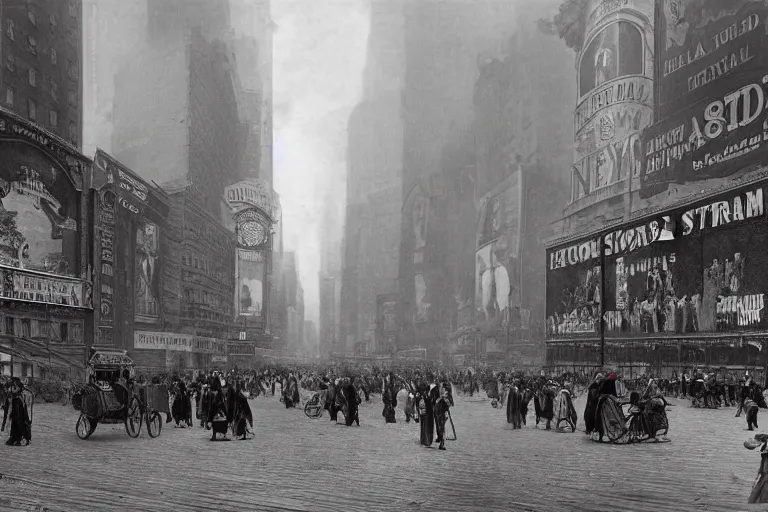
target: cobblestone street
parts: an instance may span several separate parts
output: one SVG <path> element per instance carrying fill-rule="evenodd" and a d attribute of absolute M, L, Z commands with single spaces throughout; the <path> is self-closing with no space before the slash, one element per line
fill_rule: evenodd
<path fill-rule="evenodd" d="M 669 412 L 671 443 L 621 446 L 602 445 L 589 441 L 585 435 L 549 432 L 532 428 L 532 417 L 522 432 L 509 429 L 501 411 L 491 408 L 484 394 L 482 399 L 459 397 L 452 413 L 459 440 L 448 443 L 446 452 L 420 447 L 417 424 L 405 424 L 398 409 L 398 424 L 384 425 L 379 398 L 360 407 L 361 428 L 332 425 L 326 413 L 320 420 L 308 419 L 301 410 L 286 410 L 276 397 L 252 400 L 257 437 L 253 440 L 212 443 L 203 429 L 177 429 L 165 424 L 161 437 L 129 439 L 122 426 L 100 425 L 88 441 L 79 441 L 74 432 L 77 413 L 69 406 L 37 404 L 34 412 L 33 443 L 28 447 L 0 447 L 0 510 L 98 511 L 131 510 L 162 511 L 180 510 L 339 511 L 610 511 L 749 510 L 745 503 L 759 464 L 759 454 L 745 450 L 741 444 L 748 436 L 743 417 L 735 419 L 733 407 L 714 411 L 689 408 L 688 403 L 674 399 Z M 585 406 L 583 396 L 576 404 L 580 417 Z M 760 420 L 768 425 L 768 413 L 762 411 Z"/>

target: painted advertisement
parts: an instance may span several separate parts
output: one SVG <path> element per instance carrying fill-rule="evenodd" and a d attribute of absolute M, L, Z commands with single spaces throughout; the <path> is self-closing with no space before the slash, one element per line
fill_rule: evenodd
<path fill-rule="evenodd" d="M 145 323 L 158 323 L 160 319 L 160 275 L 159 227 L 155 224 L 150 222 L 140 222 L 136 230 L 136 255 L 135 270 L 136 274 L 135 297 L 135 321 Z"/>
<path fill-rule="evenodd" d="M 766 16 L 768 7 L 763 0 L 732 0 L 724 1 L 702 0 L 661 0 L 660 19 L 656 27 L 660 53 L 657 65 L 658 108 L 663 117 L 677 112 L 689 105 L 704 100 L 711 100 L 724 96 L 733 88 L 759 81 L 765 73 L 766 56 L 768 56 L 768 33 L 766 29 Z"/>
<path fill-rule="evenodd" d="M 601 286 L 601 272 L 599 256 L 596 260 L 591 258 L 573 259 L 570 265 L 552 268 L 548 267 L 546 282 L 547 336 L 554 338 L 577 336 L 594 336 L 598 331 L 600 314 Z M 548 251 L 549 260 L 552 261 L 555 251 Z M 591 243 L 584 246 L 590 248 L 599 244 Z"/>
<path fill-rule="evenodd" d="M 4 163 L 0 170 L 0 264 L 61 275 L 79 275 L 78 262 L 79 239 L 78 226 L 79 194 L 66 174 L 59 169 L 36 149 L 28 148 L 14 155 L 16 161 Z"/>
<path fill-rule="evenodd" d="M 755 81 L 730 90 L 720 97 L 691 105 L 683 110 L 648 129 L 643 137 L 645 161 L 642 177 L 642 186 L 646 195 L 660 192 L 664 184 L 694 182 L 714 178 L 726 178 L 740 171 L 746 166 L 763 160 L 768 150 L 768 117 L 765 113 L 768 102 L 768 75 Z"/>
<path fill-rule="evenodd" d="M 477 321 L 484 326 L 484 331 L 490 333 L 501 327 L 507 327 L 510 322 L 510 308 L 520 306 L 518 266 L 520 250 L 522 194 L 521 173 L 516 171 L 506 180 L 482 198 L 479 212 L 477 236 L 478 248 L 475 254 L 475 302 Z"/>
<path fill-rule="evenodd" d="M 727 194 L 683 211 L 678 211 L 638 225 L 608 233 L 602 248 L 605 254 L 605 300 L 602 319 L 607 337 L 643 337 L 685 335 L 700 332 L 746 332 L 768 328 L 764 302 L 768 281 L 764 244 L 768 243 L 768 221 L 766 217 L 765 190 L 761 187 L 753 187 Z M 550 339 L 600 333 L 600 240 L 590 240 L 548 250 L 547 297 L 547 333 Z"/>
<path fill-rule="evenodd" d="M 40 273 L 26 272 L 18 269 L 0 268 L 0 275 L 2 279 L 0 289 L 0 299 L 11 299 L 15 300 L 81 308 L 92 308 L 91 290 L 84 281 L 73 278 L 58 277 Z"/>
<path fill-rule="evenodd" d="M 257 317 L 262 316 L 264 296 L 265 264 L 265 251 L 238 249 L 236 260 L 236 274 L 235 299 L 237 307 L 237 314 L 243 316 L 252 316 Z"/>
<path fill-rule="evenodd" d="M 590 2 L 587 29 L 588 37 L 578 61 L 578 101 L 574 116 L 575 150 L 572 170 L 572 201 L 577 201 L 599 190 L 638 176 L 642 161 L 640 151 L 640 132 L 653 121 L 653 45 L 649 44 L 652 36 L 653 2 L 649 0 L 606 0 Z"/>
<path fill-rule="evenodd" d="M 514 172 L 504 181 L 481 199 L 478 220 L 478 248 L 494 240 L 499 240 L 501 245 L 505 246 L 506 253 L 509 258 L 517 258 L 519 254 L 520 240 L 522 198 L 521 170 Z"/>

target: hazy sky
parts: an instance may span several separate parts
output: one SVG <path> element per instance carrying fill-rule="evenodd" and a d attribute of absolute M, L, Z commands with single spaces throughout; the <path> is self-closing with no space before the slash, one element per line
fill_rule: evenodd
<path fill-rule="evenodd" d="M 305 295 L 305 319 L 318 322 L 318 274 L 320 267 L 320 241 L 326 191 L 333 191 L 335 200 L 343 203 L 346 165 L 347 123 L 350 112 L 359 99 L 369 25 L 367 0 L 272 0 L 272 16 L 277 27 L 274 37 L 274 183 L 282 201 L 285 250 L 296 250 L 299 254 L 299 267 Z"/>

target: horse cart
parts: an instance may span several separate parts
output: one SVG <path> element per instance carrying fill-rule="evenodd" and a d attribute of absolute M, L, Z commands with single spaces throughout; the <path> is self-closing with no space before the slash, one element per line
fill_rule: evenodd
<path fill-rule="evenodd" d="M 160 412 L 169 413 L 167 386 L 161 385 L 138 386 L 133 381 L 135 372 L 133 361 L 127 356 L 125 351 L 97 351 L 92 356 L 86 369 L 87 383 L 79 388 L 72 397 L 73 408 L 81 413 L 74 428 L 79 438 L 85 440 L 91 436 L 99 423 L 106 424 L 124 424 L 126 432 L 132 438 L 139 437 L 143 423 L 146 422 L 148 435 L 153 438 L 160 435 L 163 423 Z"/>

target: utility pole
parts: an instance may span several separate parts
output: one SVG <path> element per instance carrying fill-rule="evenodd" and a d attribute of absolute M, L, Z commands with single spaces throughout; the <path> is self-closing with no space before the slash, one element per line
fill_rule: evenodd
<path fill-rule="evenodd" d="M 603 233 L 600 237 L 600 245 L 599 247 L 600 253 L 600 316 L 598 326 L 600 334 L 600 364 L 601 370 L 605 365 L 605 331 L 604 327 L 605 305 L 606 294 L 605 289 L 606 278 L 605 267 L 605 236 Z"/>

